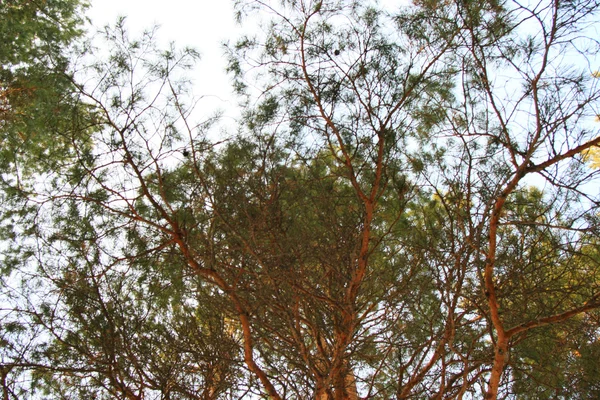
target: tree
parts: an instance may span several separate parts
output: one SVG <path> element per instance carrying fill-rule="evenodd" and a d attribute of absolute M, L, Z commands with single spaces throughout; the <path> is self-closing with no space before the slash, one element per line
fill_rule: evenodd
<path fill-rule="evenodd" d="M 82 13 L 86 6 L 84 1 L 76 0 L 54 1 L 37 1 L 5 0 L 0 7 L 0 35 L 3 39 L 0 45 L 0 114 L 1 134 L 0 169 L 11 172 L 11 179 L 25 179 L 31 173 L 57 167 L 53 164 L 71 154 L 72 140 L 79 140 L 78 147 L 85 144 L 82 126 L 82 105 L 78 104 L 75 89 L 70 78 L 69 48 L 84 35 Z M 76 131 L 81 137 L 73 139 Z M 3 176 L 3 182 L 9 176 Z"/>
<path fill-rule="evenodd" d="M 12 306 L 4 313 L 3 386 L 5 399 L 28 388 L 16 380 L 30 377 L 33 392 L 42 390 L 56 397 L 203 399 L 254 397 L 334 399 L 389 398 L 563 397 L 575 380 L 579 398 L 595 396 L 599 382 L 591 361 L 598 348 L 599 272 L 597 199 L 589 189 L 599 173 L 585 165 L 585 153 L 600 142 L 593 118 L 600 94 L 580 60 L 593 61 L 593 40 L 587 38 L 587 26 L 595 21 L 598 4 L 587 2 L 539 4 L 529 8 L 514 2 L 419 2 L 393 13 L 366 2 L 312 1 L 263 2 L 250 0 L 237 3 L 240 16 L 259 11 L 265 30 L 229 46 L 230 71 L 246 106 L 239 134 L 218 141 L 210 140 L 211 116 L 196 124 L 187 72 L 198 57 L 194 50 L 156 49 L 152 31 L 132 41 L 121 22 L 107 31 L 96 62 L 84 56 L 77 97 L 87 107 L 92 146 L 74 145 L 61 171 L 47 170 L 32 188 L 13 221 L 12 272 L 4 295 Z"/>
<path fill-rule="evenodd" d="M 564 219 L 558 217 L 567 210 L 574 193 L 581 194 L 581 185 L 590 177 L 576 155 L 598 143 L 597 132 L 582 120 L 593 116 L 598 97 L 590 72 L 576 70 L 556 55 L 559 47 L 563 53 L 595 44 L 584 37 L 585 27 L 595 10 L 591 3 L 541 5 L 531 8 L 509 3 L 421 3 L 417 12 L 395 16 L 402 29 L 391 45 L 392 31 L 378 37 L 384 25 L 378 25 L 375 10 L 349 3 L 348 9 L 361 14 L 367 28 L 347 17 L 347 32 L 333 25 L 341 10 L 323 3 L 291 3 L 282 11 L 270 3 L 249 2 L 270 11 L 279 21 L 270 26 L 261 57 L 252 57 L 271 72 L 267 88 L 283 87 L 280 98 L 289 99 L 290 119 L 303 119 L 302 128 L 310 127 L 310 135 L 320 131 L 324 146 L 336 147 L 339 163 L 345 167 L 347 176 L 364 206 L 365 220 L 361 231 L 370 243 L 383 243 L 372 237 L 370 212 L 379 206 L 380 177 L 386 177 L 391 157 L 416 184 L 421 165 L 427 166 L 429 178 L 417 187 L 431 186 L 446 210 L 450 224 L 449 247 L 442 255 L 454 254 L 456 263 L 439 274 L 438 298 L 445 299 L 440 308 L 447 313 L 446 336 L 440 335 L 423 370 L 403 385 L 403 396 L 440 362 L 443 370 L 446 348 L 454 338 L 452 326 L 464 316 L 459 314 L 464 283 L 480 274 L 479 284 L 486 301 L 476 301 L 487 320 L 495 353 L 486 397 L 496 398 L 508 359 L 511 339 L 538 326 L 561 321 L 599 306 L 595 273 L 586 276 L 591 286 L 574 284 L 580 280 L 563 272 L 569 282 L 560 299 L 544 299 L 552 306 L 538 307 L 533 316 L 509 319 L 506 314 L 516 308 L 510 292 L 499 292 L 503 273 L 519 274 L 519 266 L 500 258 L 507 239 L 503 238 L 503 225 L 529 224 L 526 214 L 506 221 L 506 210 L 528 175 L 540 174 L 553 189 L 546 190 L 553 203 L 542 211 L 540 224 L 556 238 L 551 243 L 558 253 L 552 259 L 567 264 L 571 253 L 580 251 L 578 237 L 563 232 L 591 229 L 581 217 L 590 211 L 580 210 Z M 405 150 L 410 139 L 425 139 L 430 142 L 420 145 L 433 150 L 415 155 Z M 524 258 L 533 265 L 539 256 L 533 250 L 538 243 L 530 242 Z M 517 98 L 504 94 L 503 87 L 516 85 L 523 82 Z M 453 92 L 447 87 L 457 79 L 461 86 Z M 449 391 L 442 377 L 439 394 Z M 537 268 L 528 277 L 530 281 L 543 271 Z M 434 242 L 424 247 L 430 251 L 441 246 Z M 537 34 L 522 36 L 527 29 L 536 29 Z M 471 248 L 457 248 L 458 243 L 467 243 Z M 426 255 L 429 263 L 436 259 L 433 254 Z M 452 282 L 456 287 L 441 289 Z M 365 254 L 372 252 L 365 243 Z"/>

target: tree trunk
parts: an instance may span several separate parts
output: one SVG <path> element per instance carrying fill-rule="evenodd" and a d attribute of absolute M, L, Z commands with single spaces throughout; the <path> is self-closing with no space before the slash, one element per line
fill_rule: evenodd
<path fill-rule="evenodd" d="M 359 400 L 357 389 L 355 376 L 351 370 L 346 369 L 339 385 L 335 385 L 335 390 L 327 390 L 328 388 L 321 382 L 317 382 L 315 394 L 315 400 Z"/>
<path fill-rule="evenodd" d="M 506 338 L 502 338 L 502 340 L 499 339 L 496 345 L 493 367 L 492 369 L 489 383 L 485 398 L 491 400 L 495 400 L 497 399 L 500 382 L 501 377 L 505 366 L 508 359 L 509 352 L 508 347 L 508 341 Z"/>

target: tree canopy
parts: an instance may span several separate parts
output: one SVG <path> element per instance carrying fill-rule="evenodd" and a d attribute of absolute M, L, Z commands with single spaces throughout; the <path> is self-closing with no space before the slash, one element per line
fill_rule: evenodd
<path fill-rule="evenodd" d="M 214 132 L 215 115 L 197 118 L 191 70 L 199 58 L 195 49 L 156 46 L 156 29 L 131 36 L 123 19 L 67 52 L 82 30 L 80 2 L 43 2 L 46 12 L 27 10 L 38 3 L 5 2 L 2 30 L 16 38 L 1 48 L 4 115 L 0 127 L 2 142 L 21 145 L 20 159 L 3 155 L 2 229 L 0 374 L 3 398 L 113 399 L 341 399 L 597 398 L 600 393 L 600 234 L 598 172 L 588 160 L 600 143 L 597 67 L 600 44 L 593 36 L 600 3 L 581 0 L 524 4 L 514 1 L 421 1 L 389 10 L 375 2 L 326 0 L 236 1 L 238 17 L 263 24 L 225 47 L 229 71 L 243 111 L 237 132 L 225 135 Z M 37 88 L 24 107 L 10 95 L 15 81 L 34 88 L 39 68 L 57 78 L 48 93 L 62 93 L 58 109 Z M 35 119 L 52 114 L 52 124 Z"/>
<path fill-rule="evenodd" d="M 81 115 L 84 111 L 82 105 L 78 104 L 74 86 L 71 78 L 73 71 L 69 66 L 72 46 L 84 34 L 82 13 L 86 6 L 82 0 L 39 1 L 5 0 L 0 5 L 0 122 L 2 127 L 0 139 L 0 169 L 11 172 L 14 180 L 35 171 L 41 172 L 49 168 L 56 168 L 56 164 L 49 165 L 71 154 L 74 137 L 82 138 Z"/>

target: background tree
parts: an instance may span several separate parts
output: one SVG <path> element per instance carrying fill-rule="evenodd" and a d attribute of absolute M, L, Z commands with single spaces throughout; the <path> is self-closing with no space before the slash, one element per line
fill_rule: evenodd
<path fill-rule="evenodd" d="M 8 0 L 0 2 L 0 119 L 0 194 L 2 227 L 0 233 L 2 240 L 13 237 L 14 231 L 13 216 L 27 212 L 17 200 L 28 188 L 30 174 L 57 168 L 57 163 L 72 154 L 72 144 L 85 145 L 87 134 L 80 129 L 83 109 L 78 103 L 69 73 L 69 47 L 84 34 L 82 13 L 86 3 L 79 1 L 16 1 Z M 11 391 L 15 371 L 21 369 L 15 363 L 22 359 L 32 346 L 18 316 L 11 312 L 2 312 L 2 386 L 5 399 L 9 392 L 18 397 L 25 395 L 18 390 Z M 2 257 L 2 298 L 24 298 L 18 292 L 10 279 L 5 279 L 12 269 L 12 257 Z M 21 226 L 15 230 L 30 232 L 30 226 Z"/>
<path fill-rule="evenodd" d="M 77 140 L 78 147 L 85 144 L 82 116 L 83 111 L 71 79 L 69 48 L 85 34 L 83 13 L 88 3 L 78 0 L 54 1 L 36 1 L 4 0 L 0 7 L 0 36 L 2 40 L 0 47 L 0 114 L 1 134 L 0 167 L 3 171 L 3 181 L 19 179 L 32 172 L 44 171 L 57 166 L 52 164 L 72 154 L 73 140 Z M 10 178 L 6 175 L 10 170 Z"/>

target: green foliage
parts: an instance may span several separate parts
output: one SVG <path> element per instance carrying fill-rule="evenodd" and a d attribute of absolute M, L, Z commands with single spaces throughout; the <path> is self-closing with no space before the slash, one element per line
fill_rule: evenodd
<path fill-rule="evenodd" d="M 0 48 L 0 169 L 24 180 L 31 172 L 44 172 L 50 169 L 58 169 L 60 164 L 74 155 L 74 144 L 82 149 L 88 145 L 89 129 L 94 124 L 89 117 L 90 110 L 81 102 L 76 94 L 76 87 L 73 83 L 69 57 L 69 47 L 84 34 L 82 12 L 87 3 L 78 0 L 58 1 L 20 1 L 6 0 L 0 8 L 0 35 L 3 39 Z"/>

